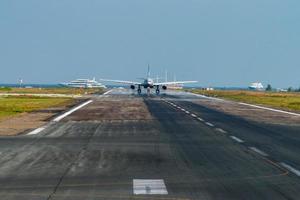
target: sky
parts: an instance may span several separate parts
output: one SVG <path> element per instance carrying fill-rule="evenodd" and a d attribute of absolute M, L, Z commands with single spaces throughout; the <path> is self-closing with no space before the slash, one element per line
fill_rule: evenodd
<path fill-rule="evenodd" d="M 174 73 L 178 80 L 198 80 L 200 86 L 243 87 L 257 81 L 277 87 L 300 87 L 300 0 L 159 0 L 25 0 L 0 0 L 0 83 L 17 83 L 21 77 L 25 83 L 56 83 L 68 81 L 78 78 L 100 78 L 133 80 L 137 78 L 146 76 L 148 63 L 151 67 L 151 75 L 163 77 L 166 69 L 170 74 L 170 80 Z"/>

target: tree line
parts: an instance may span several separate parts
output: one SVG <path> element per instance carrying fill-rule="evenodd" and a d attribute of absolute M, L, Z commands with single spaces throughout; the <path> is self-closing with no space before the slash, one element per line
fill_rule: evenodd
<path fill-rule="evenodd" d="M 290 87 L 285 91 L 290 92 L 300 92 L 300 87 L 295 89 L 296 88 Z M 268 84 L 265 90 L 268 91 L 273 91 L 274 90 L 272 86 L 270 85 L 272 84 Z"/>

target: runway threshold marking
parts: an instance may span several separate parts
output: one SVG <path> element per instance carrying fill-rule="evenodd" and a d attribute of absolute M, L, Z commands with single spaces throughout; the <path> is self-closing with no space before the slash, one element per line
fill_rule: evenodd
<path fill-rule="evenodd" d="M 25 135 L 34 135 L 39 133 L 45 129 L 46 129 L 46 126 L 45 126 L 38 128 L 32 131 Z"/>
<path fill-rule="evenodd" d="M 235 136 L 230 136 L 230 138 L 231 138 L 237 142 L 240 143 L 244 143 L 244 141 L 239 138 Z"/>
<path fill-rule="evenodd" d="M 289 165 L 283 162 L 281 162 L 280 165 L 291 172 L 298 176 L 300 176 L 300 171 Z"/>
<path fill-rule="evenodd" d="M 94 101 L 92 100 L 90 100 L 78 106 L 63 114 L 59 116 L 52 121 L 57 122 L 58 122 L 67 116 L 78 110 L 87 105 L 91 103 L 92 102 Z"/>
<path fill-rule="evenodd" d="M 167 195 L 168 193 L 166 186 L 163 179 L 133 179 L 133 193 L 136 195 Z"/>
<path fill-rule="evenodd" d="M 248 148 L 255 152 L 261 155 L 266 157 L 267 155 L 268 157 L 268 154 L 259 149 L 255 147 L 250 147 Z"/>

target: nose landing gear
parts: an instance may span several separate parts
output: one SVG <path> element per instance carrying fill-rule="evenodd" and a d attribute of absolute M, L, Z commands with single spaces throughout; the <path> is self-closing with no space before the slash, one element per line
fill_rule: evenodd
<path fill-rule="evenodd" d="M 141 93 L 141 87 L 139 86 L 137 91 L 140 96 Z"/>
<path fill-rule="evenodd" d="M 159 95 L 160 93 L 159 86 L 157 86 L 156 90 L 156 94 Z"/>

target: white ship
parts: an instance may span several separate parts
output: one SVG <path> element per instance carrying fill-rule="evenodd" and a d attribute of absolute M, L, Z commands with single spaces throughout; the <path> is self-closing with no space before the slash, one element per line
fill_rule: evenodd
<path fill-rule="evenodd" d="M 93 79 L 77 79 L 73 81 L 66 83 L 61 83 L 60 85 L 68 87 L 79 88 L 106 88 L 106 86 L 96 81 L 95 78 Z"/>
<path fill-rule="evenodd" d="M 253 83 L 249 86 L 249 89 L 254 90 L 263 90 L 264 86 L 261 84 L 263 83 L 257 82 Z"/>

